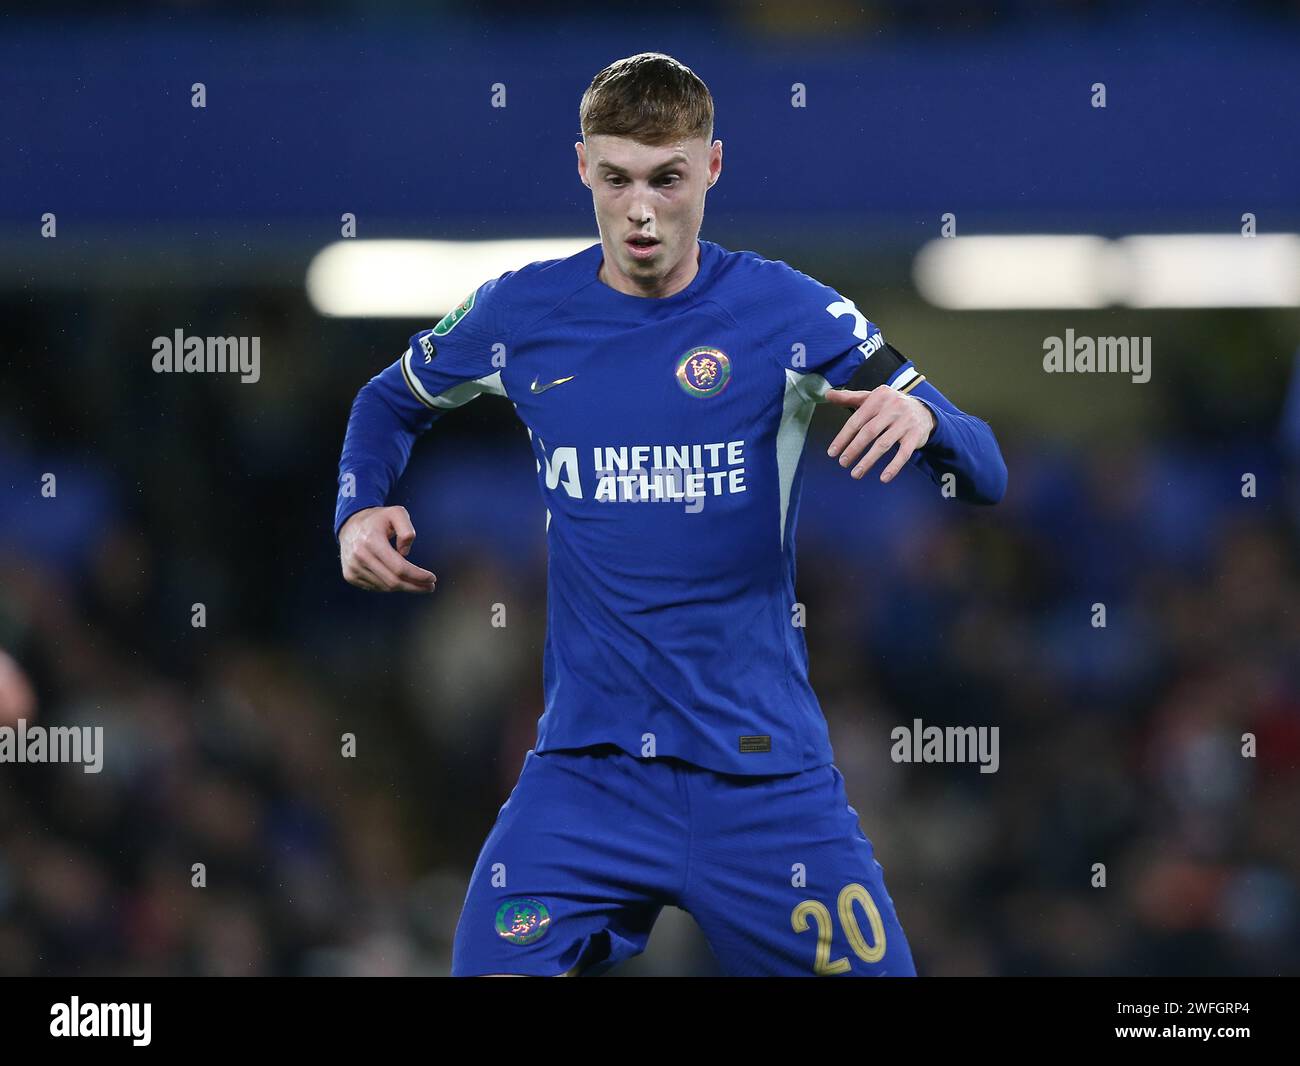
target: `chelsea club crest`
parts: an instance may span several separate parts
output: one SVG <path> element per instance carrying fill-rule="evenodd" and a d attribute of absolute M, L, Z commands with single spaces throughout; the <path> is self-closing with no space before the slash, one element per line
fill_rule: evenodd
<path fill-rule="evenodd" d="M 706 398 L 714 396 L 721 392 L 730 380 L 731 368 L 728 356 L 719 349 L 707 346 L 692 348 L 681 357 L 676 366 L 675 376 L 682 389 L 689 395 L 699 398 Z"/>
<path fill-rule="evenodd" d="M 545 904 L 535 898 L 514 898 L 506 901 L 498 908 L 495 918 L 496 931 L 502 939 L 517 945 L 529 944 L 541 938 L 548 930 L 550 923 L 550 914 Z"/>

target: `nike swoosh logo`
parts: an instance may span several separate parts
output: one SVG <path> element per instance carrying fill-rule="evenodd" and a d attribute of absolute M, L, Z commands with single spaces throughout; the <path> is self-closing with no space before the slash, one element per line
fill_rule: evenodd
<path fill-rule="evenodd" d="M 570 376 L 561 378 L 539 386 L 539 380 L 536 376 L 530 387 L 531 393 L 538 394 L 556 386 L 572 380 L 577 375 Z"/>

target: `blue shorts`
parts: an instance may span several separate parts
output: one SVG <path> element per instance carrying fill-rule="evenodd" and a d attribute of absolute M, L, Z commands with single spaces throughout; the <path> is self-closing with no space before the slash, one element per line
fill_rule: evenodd
<path fill-rule="evenodd" d="M 832 764 L 795 774 L 753 777 L 718 773 L 670 758 L 638 758 L 609 747 L 527 754 L 520 779 L 501 810 L 474 869 L 455 936 L 452 974 L 593 975 L 642 952 L 661 907 L 674 904 L 694 916 L 725 973 L 737 976 L 810 976 L 818 974 L 916 976 L 912 956 L 872 849 L 845 794 L 842 776 Z"/>

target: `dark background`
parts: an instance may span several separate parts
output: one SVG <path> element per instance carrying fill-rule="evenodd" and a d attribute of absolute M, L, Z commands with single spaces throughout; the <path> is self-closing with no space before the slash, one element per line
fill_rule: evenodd
<path fill-rule="evenodd" d="M 1256 974 L 1300 972 L 1300 684 L 1298 308 L 959 312 L 929 306 L 913 284 L 911 259 L 952 211 L 961 235 L 981 233 L 1238 233 L 1248 211 L 1264 233 L 1300 233 L 1300 4 L 1210 3 L 712 3 L 625 13 L 602 3 L 140 4 L 129 14 L 57 0 L 0 19 L 0 643 L 35 694 L 35 723 L 105 727 L 105 769 L 0 764 L 0 974 L 443 974 L 470 867 L 536 733 L 545 601 L 543 511 L 526 437 L 506 402 L 486 398 L 444 417 L 420 443 L 398 493 L 419 531 L 412 558 L 440 575 L 432 599 L 362 593 L 343 584 L 331 530 L 338 454 L 351 397 L 430 320 L 324 318 L 302 286 L 308 263 L 354 212 L 359 237 L 596 236 L 589 195 L 574 174 L 578 98 L 596 71 L 617 57 L 655 48 L 690 64 L 712 88 L 726 155 L 701 236 L 785 260 L 843 291 L 959 405 L 992 422 L 1011 470 L 1007 499 L 993 510 L 945 505 L 914 470 L 890 486 L 853 482 L 823 455 L 843 413 L 819 410 L 809 439 L 798 545 L 812 673 L 852 801 L 875 848 L 923 974 Z M 893 763 L 889 730 L 912 722 L 1000 726 L 1001 769 Z M 153 373 L 151 339 L 174 332 L 261 337 L 262 379 Z M 1043 337 L 1082 334 L 1151 336 L 1152 380 L 1043 373 Z M 690 918 L 667 911 L 633 973 L 712 973 L 713 963 Z M 340 758 L 342 733 L 357 735 L 358 758 Z M 190 887 L 192 863 L 207 864 L 208 888 Z M 1107 108 L 1088 106 L 1095 81 L 1107 83 Z M 790 108 L 792 83 L 807 85 L 808 107 Z M 491 604 L 507 605 L 507 628 L 491 627 Z M 206 84 L 207 107 L 189 106 L 193 82 Z M 57 238 L 41 237 L 43 213 L 56 213 Z M 42 474 L 57 475 L 57 497 L 40 496 Z M 507 107 L 489 106 L 493 83 L 506 85 Z"/>

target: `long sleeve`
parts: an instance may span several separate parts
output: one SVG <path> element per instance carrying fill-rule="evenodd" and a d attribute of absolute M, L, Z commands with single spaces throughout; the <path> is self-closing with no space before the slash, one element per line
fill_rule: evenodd
<path fill-rule="evenodd" d="M 339 493 L 336 504 L 334 531 L 336 539 L 342 526 L 351 515 L 363 509 L 384 505 L 393 487 L 406 468 L 415 439 L 431 426 L 437 414 L 417 401 L 405 384 L 399 360 L 369 381 L 359 392 L 352 405 L 339 465 Z"/>
<path fill-rule="evenodd" d="M 760 268 L 765 276 L 752 290 L 754 302 L 764 301 L 766 337 L 781 366 L 803 394 L 814 402 L 824 402 L 828 388 L 867 391 L 887 385 L 926 403 L 935 414 L 936 425 L 930 440 L 910 460 L 941 486 L 945 474 L 955 475 L 955 497 L 966 502 L 996 504 L 1006 492 L 1007 470 L 992 430 L 985 422 L 961 411 L 925 380 L 912 361 L 887 342 L 879 326 L 865 317 L 850 298 L 781 262 L 764 262 Z"/>
<path fill-rule="evenodd" d="M 955 496 L 966 502 L 989 505 L 999 502 L 1004 495 L 1007 483 L 1007 468 L 992 430 L 985 421 L 963 412 L 926 380 L 911 389 L 910 395 L 923 402 L 934 412 L 936 424 L 930 439 L 913 457 L 912 462 L 938 484 L 947 473 L 955 474 Z"/>
<path fill-rule="evenodd" d="M 502 284 L 516 272 L 508 271 L 497 278 L 483 283 L 435 326 L 412 335 L 407 349 L 395 362 L 373 378 L 360 390 L 352 407 L 341 455 L 334 530 L 336 539 L 343 523 L 357 511 L 383 505 L 408 463 L 413 444 L 441 413 L 463 405 L 483 394 L 504 395 L 496 354 L 510 337 Z"/>

